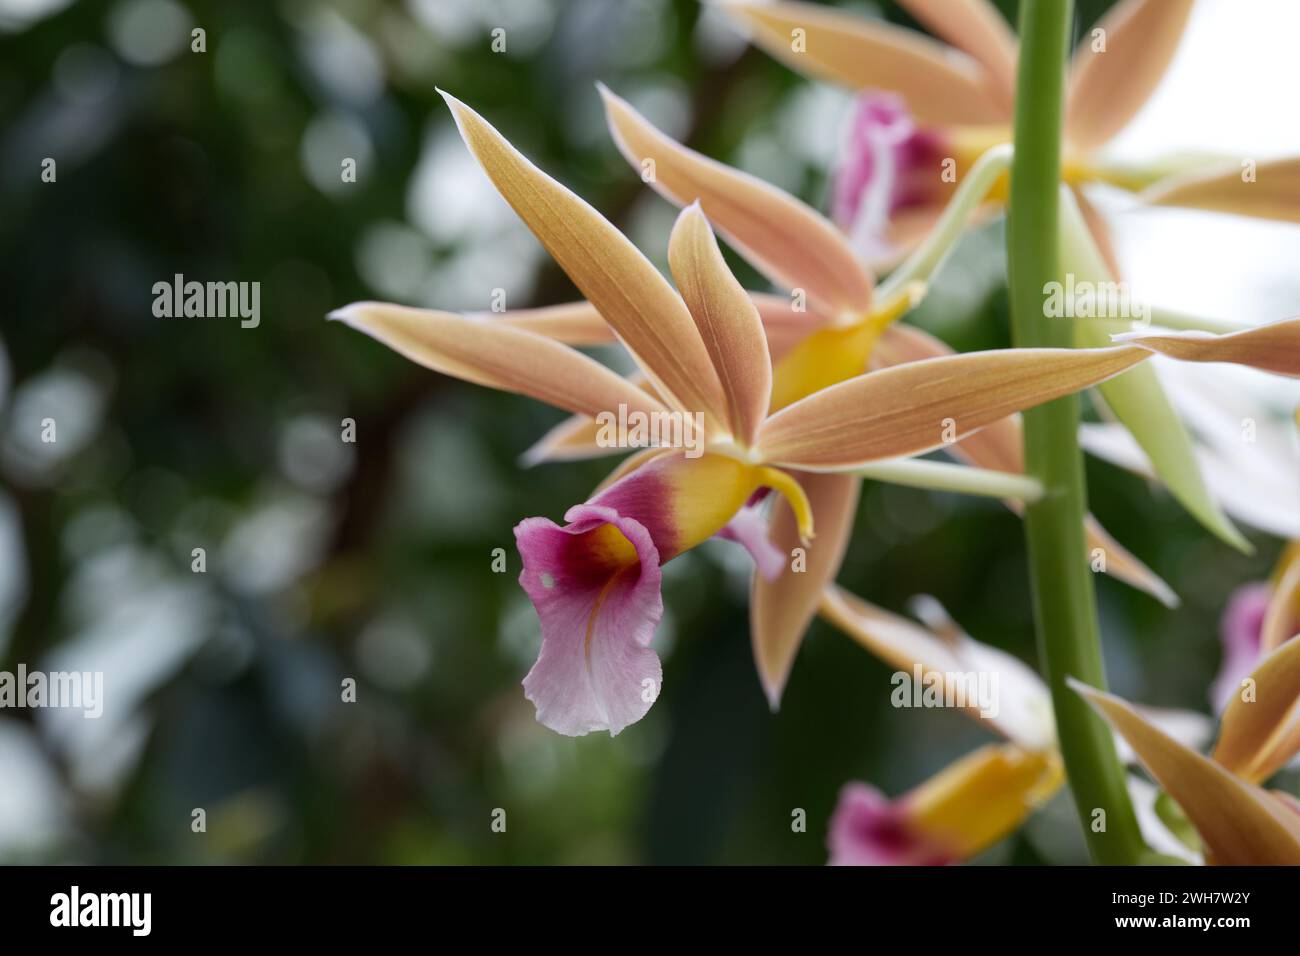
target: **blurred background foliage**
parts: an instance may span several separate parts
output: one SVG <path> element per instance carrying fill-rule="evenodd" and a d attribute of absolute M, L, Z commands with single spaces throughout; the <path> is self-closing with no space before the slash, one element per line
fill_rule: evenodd
<path fill-rule="evenodd" d="M 104 718 L 19 710 L 0 713 L 0 860 L 65 862 L 470 863 L 823 863 L 826 821 L 843 782 L 862 778 L 898 794 L 987 738 L 959 714 L 891 709 L 889 670 L 823 623 L 813 625 L 778 714 L 769 713 L 753 669 L 747 634 L 747 562 L 731 544 L 711 543 L 666 568 L 663 695 L 649 717 L 617 737 L 561 738 L 538 726 L 519 686 L 540 640 L 535 615 L 518 585 L 512 525 L 529 514 L 558 518 L 606 474 L 610 461 L 520 468 L 517 457 L 561 415 L 531 402 L 439 378 L 323 316 L 332 308 L 365 297 L 480 311 L 502 287 L 512 308 L 570 300 L 576 293 L 473 167 L 434 85 L 469 101 L 533 159 L 593 203 L 662 265 L 674 210 L 648 190 L 610 144 L 593 83 L 601 79 L 694 148 L 763 176 L 820 206 L 849 101 L 749 50 L 721 17 L 690 0 L 248 0 L 0 0 L 0 270 L 4 292 L 0 456 L 0 668 L 101 669 L 107 674 Z M 1203 708 L 1218 663 L 1217 615 L 1232 587 L 1267 573 L 1278 547 L 1265 539 L 1254 559 L 1228 553 L 1146 482 L 1090 462 L 1091 499 L 1102 520 L 1185 597 L 1174 613 L 1106 578 L 1098 581 L 1109 668 L 1119 693 L 1157 705 Z M 1035 661 L 1020 523 L 999 503 L 873 484 L 866 488 L 841 583 L 897 612 L 914 593 L 933 593 L 974 636 Z M 915 320 L 962 350 L 1007 344 L 1001 226 L 995 223 L 964 240 Z M 154 318 L 151 286 L 180 272 L 189 280 L 261 281 L 261 321 Z M 1084 851 L 1061 796 L 1020 833 L 985 855 L 988 862 L 1081 862 Z M 1083 0 L 1080 31 L 1110 4 Z M 58 420 L 57 443 L 39 442 L 43 417 Z M 907 24 L 891 3 L 855 5 Z M 357 182 L 340 182 L 341 157 L 357 160 Z M 507 549 L 509 573 L 491 572 L 492 549 Z M 57 159 L 57 183 L 40 181 L 42 158 Z M 341 702 L 340 681 L 357 680 L 357 702 Z M 206 53 L 191 52 L 191 28 L 206 30 Z M 207 833 L 191 832 L 193 809 L 207 811 Z M 794 809 L 807 810 L 807 833 L 791 832 Z M 507 811 L 507 833 L 489 828 L 496 807 Z M 339 440 L 345 418 L 356 420 L 356 443 Z M 197 547 L 207 551 L 206 574 L 190 570 Z M 505 28 L 506 52 L 491 49 L 495 27 Z M 733 257 L 751 289 L 763 282 Z"/>

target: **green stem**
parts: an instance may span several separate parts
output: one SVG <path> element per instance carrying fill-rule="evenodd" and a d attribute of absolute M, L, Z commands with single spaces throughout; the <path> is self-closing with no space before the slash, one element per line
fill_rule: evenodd
<path fill-rule="evenodd" d="M 1052 694 L 1058 737 L 1070 786 L 1092 856 L 1097 863 L 1128 864 L 1140 862 L 1146 852 L 1127 791 L 1125 774 L 1108 727 L 1064 681 L 1070 676 L 1102 689 L 1105 685 L 1092 575 L 1087 562 L 1083 523 L 1087 503 L 1081 452 L 1077 442 L 1080 408 L 1077 394 L 1042 405 L 1024 414 L 1026 472 L 1043 482 L 1045 496 L 1027 506 L 1025 515 L 1037 635 L 1044 672 Z M 1071 347 L 1074 333 L 1068 320 L 1050 320 L 1044 307 L 1044 287 L 1059 278 L 1057 229 L 1064 71 L 1073 3 L 1069 0 L 1020 0 L 1021 41 L 1015 115 L 1015 137 L 1007 231 L 1009 284 L 1013 339 L 1017 347 Z"/>

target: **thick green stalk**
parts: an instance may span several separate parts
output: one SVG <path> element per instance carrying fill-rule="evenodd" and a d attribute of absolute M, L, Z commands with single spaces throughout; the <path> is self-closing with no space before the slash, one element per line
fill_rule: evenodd
<path fill-rule="evenodd" d="M 1102 689 L 1105 685 L 1092 574 L 1087 562 L 1083 523 L 1086 504 L 1082 457 L 1077 440 L 1080 409 L 1078 396 L 1068 396 L 1031 410 L 1024 415 L 1026 471 L 1044 485 L 1044 497 L 1028 505 L 1025 516 L 1037 635 L 1044 672 L 1052 693 L 1059 740 L 1069 782 L 1093 859 L 1106 865 L 1139 863 L 1146 853 L 1110 730 L 1064 682 L 1070 676 Z M 1013 341 L 1017 347 L 1071 347 L 1073 336 L 1069 320 L 1048 318 L 1044 305 L 1044 287 L 1059 278 L 1057 227 L 1064 72 L 1073 0 L 1020 0 L 1021 43 L 1015 114 L 1014 152 L 1007 231 Z"/>

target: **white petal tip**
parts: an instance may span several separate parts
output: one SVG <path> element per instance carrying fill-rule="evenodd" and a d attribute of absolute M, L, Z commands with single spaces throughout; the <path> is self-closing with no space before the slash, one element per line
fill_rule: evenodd
<path fill-rule="evenodd" d="M 547 450 L 535 446 L 518 455 L 517 464 L 524 469 L 530 469 L 541 463 L 547 459 Z"/>
<path fill-rule="evenodd" d="M 760 674 L 760 684 L 765 698 L 772 713 L 779 712 L 785 681 L 775 682 Z"/>
<path fill-rule="evenodd" d="M 326 317 L 328 321 L 338 321 L 353 326 L 361 324 L 366 307 L 374 304 L 367 302 L 355 302 L 331 311 Z"/>
<path fill-rule="evenodd" d="M 1153 595 L 1162 605 L 1171 610 L 1178 609 L 1181 605 L 1181 598 L 1171 588 L 1165 587 L 1158 587 Z"/>
<path fill-rule="evenodd" d="M 456 97 L 442 89 L 437 89 L 438 94 L 442 97 L 452 114 L 458 128 L 461 128 L 463 118 L 466 114 L 478 116 L 473 110 Z"/>
<path fill-rule="evenodd" d="M 1105 694 L 1106 693 L 1072 676 L 1066 676 L 1065 682 L 1068 687 L 1090 701 Z"/>

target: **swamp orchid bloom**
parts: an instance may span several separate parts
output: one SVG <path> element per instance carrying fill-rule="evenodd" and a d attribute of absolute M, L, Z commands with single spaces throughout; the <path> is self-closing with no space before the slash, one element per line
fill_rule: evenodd
<path fill-rule="evenodd" d="M 754 177 L 706 157 L 672 140 L 609 90 L 601 87 L 611 132 L 623 155 L 661 195 L 682 207 L 697 201 L 722 236 L 776 286 L 792 291 L 792 298 L 754 293 L 751 297 L 763 321 L 773 365 L 770 410 L 774 414 L 811 394 L 862 374 L 865 370 L 953 356 L 953 351 L 937 339 L 897 322 L 924 291 L 920 283 L 903 283 L 878 295 L 870 271 L 863 267 L 834 226 L 800 200 Z M 751 628 L 758 672 L 773 708 L 777 705 L 802 637 L 816 612 L 822 588 L 836 576 L 851 531 L 862 476 L 908 483 L 947 478 L 940 463 L 908 462 L 875 464 L 858 474 L 795 472 L 818 517 L 818 547 L 807 552 L 807 565 L 800 574 L 787 568 L 775 579 L 756 574 L 752 585 Z M 1010 416 L 966 440 L 944 446 L 970 466 L 1005 476 L 1023 475 L 1018 419 Z M 1111 574 L 1172 604 L 1177 601 L 1165 583 L 1112 539 L 1091 516 L 1087 519 L 1088 549 L 1104 548 Z M 590 302 L 563 307 L 567 322 L 557 322 L 556 313 L 519 316 L 511 320 L 580 345 L 600 341 L 601 316 Z M 531 461 L 599 455 L 593 420 L 579 416 L 560 425 L 528 455 Z M 800 543 L 794 513 L 779 500 L 772 510 L 771 539 L 777 551 L 788 556 Z M 1021 503 L 1013 496 L 1003 495 L 1014 509 Z"/>
<path fill-rule="evenodd" d="M 922 624 L 894 615 L 832 585 L 823 595 L 822 614 L 828 621 L 906 678 L 901 692 L 915 694 L 917 681 L 936 701 L 957 706 L 978 723 L 1006 739 L 1004 743 L 986 745 L 964 756 L 906 794 L 891 800 L 869 785 L 854 782 L 843 789 L 828 835 L 831 864 L 888 865 L 946 864 L 966 861 L 1016 831 L 1028 816 L 1058 790 L 1064 780 L 1049 690 L 1033 670 L 1011 654 L 973 640 L 929 597 L 912 602 Z M 1143 780 L 1129 778 L 1145 839 L 1164 852 L 1189 856 L 1151 810 L 1155 795 L 1143 792 Z M 1201 746 L 1209 737 L 1209 723 L 1201 715 L 1178 711 L 1146 710 L 1146 717 L 1189 746 Z"/>
<path fill-rule="evenodd" d="M 658 693 L 659 662 L 648 646 L 660 614 L 659 565 L 723 530 L 761 488 L 786 496 L 800 539 L 807 545 L 821 510 L 793 474 L 851 472 L 879 461 L 924 453 L 1034 405 L 1077 391 L 1142 363 L 1151 353 L 1131 345 L 1098 349 L 1022 349 L 955 355 L 869 372 L 818 390 L 772 414 L 772 365 L 757 308 L 726 267 L 705 213 L 693 203 L 679 217 L 668 246 L 676 290 L 631 243 L 590 205 L 529 162 L 477 113 L 444 93 L 466 144 L 487 175 L 616 335 L 640 367 L 644 389 L 562 343 L 516 324 L 376 303 L 358 303 L 339 310 L 335 316 L 425 366 L 482 385 L 518 392 L 595 420 L 623 406 L 651 416 L 675 413 L 703 424 L 699 458 L 680 451 L 648 449 L 628 460 L 591 500 L 568 511 L 565 527 L 538 518 L 523 522 L 516 531 L 525 567 L 520 579 L 539 612 L 543 631 L 541 655 L 524 683 L 542 721 L 561 733 L 617 732 L 644 714 Z M 729 533 L 757 548 L 743 522 Z"/>
<path fill-rule="evenodd" d="M 834 188 L 834 215 L 872 262 L 891 263 L 930 229 L 957 181 L 990 145 L 1010 141 L 1018 50 L 1013 30 L 988 0 L 898 0 L 902 7 L 933 33 L 934 37 L 876 19 L 808 3 L 720 0 L 720 4 L 749 34 L 752 41 L 799 72 L 861 92 Z M 1134 192 L 1152 204 L 1185 206 L 1295 222 L 1300 220 L 1300 158 L 1261 163 L 1256 183 L 1243 184 L 1238 164 L 1166 162 L 1145 170 L 1108 163 L 1100 150 L 1132 120 L 1159 84 L 1179 44 L 1194 0 L 1125 0 L 1111 9 L 1087 34 L 1074 55 L 1067 86 L 1062 179 L 1072 188 L 1113 268 L 1114 259 L 1103 219 L 1082 195 L 1082 187 L 1099 182 Z M 1005 179 L 989 195 L 996 203 L 1006 198 Z"/>
<path fill-rule="evenodd" d="M 1261 786 L 1300 752 L 1300 640 L 1288 640 L 1265 656 L 1232 699 L 1222 715 L 1218 739 L 1209 758 L 1167 735 L 1128 702 L 1072 680 L 1072 686 L 1126 739 L 1149 772 L 1178 805 L 1199 836 L 1207 862 L 1222 865 L 1300 865 L 1300 804 L 1293 795 Z"/>

